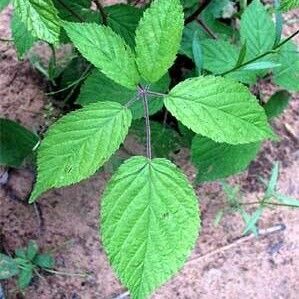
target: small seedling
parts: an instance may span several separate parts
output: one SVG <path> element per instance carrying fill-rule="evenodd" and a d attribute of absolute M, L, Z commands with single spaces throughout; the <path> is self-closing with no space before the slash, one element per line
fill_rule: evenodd
<path fill-rule="evenodd" d="M 13 277 L 17 277 L 17 286 L 21 291 L 27 288 L 35 275 L 40 276 L 40 271 L 45 271 L 51 273 L 55 265 L 55 260 L 51 254 L 40 253 L 38 246 L 36 242 L 31 240 L 26 248 L 20 248 L 15 251 L 14 257 L 13 257 L 0 253 L 0 280 L 7 279 Z"/>
<path fill-rule="evenodd" d="M 251 232 L 258 237 L 258 230 L 257 225 L 263 214 L 265 208 L 271 208 L 279 206 L 283 206 L 297 208 L 299 207 L 299 200 L 292 197 L 287 196 L 277 191 L 277 186 L 279 175 L 279 164 L 280 163 L 276 162 L 273 167 L 270 177 L 268 181 L 266 181 L 262 178 L 260 178 L 265 187 L 265 191 L 264 194 L 260 200 L 253 202 L 244 202 L 240 191 L 238 186 L 233 187 L 224 181 L 222 182 L 222 186 L 223 190 L 226 195 L 227 203 L 227 207 L 220 209 L 217 213 L 215 217 L 214 224 L 218 225 L 225 214 L 230 213 L 239 213 L 242 217 L 245 223 L 245 227 L 242 234 L 246 234 Z M 256 209 L 251 215 L 246 212 L 246 208 L 252 207 L 253 205 Z"/>

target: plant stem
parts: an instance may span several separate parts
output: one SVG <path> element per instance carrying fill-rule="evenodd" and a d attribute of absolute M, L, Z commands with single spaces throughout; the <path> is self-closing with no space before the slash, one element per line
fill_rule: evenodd
<path fill-rule="evenodd" d="M 278 44 L 271 50 L 267 51 L 256 57 L 248 61 L 227 71 L 217 75 L 222 76 L 235 71 L 241 68 L 258 60 L 270 54 L 274 53 L 282 46 L 294 37 L 299 33 L 299 30 L 298 30 L 291 35 Z"/>
<path fill-rule="evenodd" d="M 94 2 L 101 15 L 102 19 L 103 25 L 107 25 L 108 21 L 107 23 L 107 15 L 103 6 L 100 1 L 101 0 L 94 0 Z"/>
<path fill-rule="evenodd" d="M 83 22 L 85 21 L 82 17 L 69 7 L 61 0 L 57 0 L 57 2 L 69 12 L 80 21 Z"/>
<path fill-rule="evenodd" d="M 69 276 L 87 277 L 88 275 L 87 273 L 83 274 L 84 273 L 71 273 L 62 271 L 58 271 L 45 268 L 43 268 L 43 270 L 49 273 L 58 275 Z"/>
<path fill-rule="evenodd" d="M 144 108 L 144 113 L 146 129 L 146 149 L 147 157 L 150 159 L 152 159 L 151 145 L 151 131 L 149 115 L 149 111 L 147 94 L 143 92 L 142 97 Z"/>
<path fill-rule="evenodd" d="M 295 206 L 284 204 L 276 203 L 265 201 L 261 202 L 263 201 L 256 201 L 256 202 L 240 203 L 240 205 L 245 206 L 254 205 L 258 205 L 256 204 L 261 205 L 259 204 L 266 205 L 280 206 L 289 207 L 293 207 Z"/>
<path fill-rule="evenodd" d="M 199 1 L 199 6 L 196 11 L 187 18 L 186 17 L 185 24 L 186 26 L 189 22 L 190 23 L 196 19 L 197 19 L 197 18 L 204 9 L 208 6 L 211 1 L 212 0 L 201 0 L 203 1 Z"/>
<path fill-rule="evenodd" d="M 87 77 L 90 71 L 92 66 L 90 64 L 83 73 L 80 78 L 73 82 L 69 85 L 68 86 L 57 91 L 53 91 L 53 92 L 46 93 L 46 95 L 54 95 L 62 92 L 67 90 L 73 86 L 78 84 Z"/>
<path fill-rule="evenodd" d="M 215 33 L 200 19 L 198 18 L 199 19 L 195 19 L 197 23 L 201 26 L 202 26 L 202 27 L 213 39 L 217 39 L 217 37 Z"/>
<path fill-rule="evenodd" d="M 149 95 L 157 96 L 164 97 L 167 95 L 167 94 L 156 92 L 148 90 L 147 93 Z"/>
<path fill-rule="evenodd" d="M 125 107 L 129 108 L 127 107 L 129 107 L 137 101 L 140 99 L 138 98 L 140 97 L 136 96 L 134 97 L 128 101 L 125 105 Z"/>
<path fill-rule="evenodd" d="M 15 40 L 11 39 L 0 38 L 0 41 L 5 42 L 15 42 L 13 41 Z"/>

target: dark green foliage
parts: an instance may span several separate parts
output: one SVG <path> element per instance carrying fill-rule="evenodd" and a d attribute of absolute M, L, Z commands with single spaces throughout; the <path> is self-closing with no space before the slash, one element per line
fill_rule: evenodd
<path fill-rule="evenodd" d="M 30 240 L 26 248 L 19 248 L 15 250 L 15 257 L 11 257 L 0 253 L 0 280 L 7 279 L 14 276 L 17 276 L 17 284 L 19 289 L 22 290 L 28 287 L 32 279 L 35 274 L 42 270 L 50 270 L 54 268 L 55 262 L 54 258 L 49 254 L 40 254 L 38 246 L 35 241 Z"/>
<path fill-rule="evenodd" d="M 28 130 L 17 123 L 13 121 L 6 119 L 0 119 L 0 165 L 15 167 L 19 167 L 27 156 L 32 153 L 34 149 L 39 141 L 39 138 L 34 134 Z"/>

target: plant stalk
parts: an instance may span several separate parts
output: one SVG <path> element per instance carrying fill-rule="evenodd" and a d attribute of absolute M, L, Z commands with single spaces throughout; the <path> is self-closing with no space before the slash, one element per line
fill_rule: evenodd
<path fill-rule="evenodd" d="M 186 17 L 185 24 L 186 25 L 190 23 L 196 19 L 197 19 L 197 18 L 204 9 L 210 4 L 211 0 L 201 0 L 203 1 L 199 1 L 199 5 L 198 7 L 193 14 L 191 14 L 187 19 Z"/>
<path fill-rule="evenodd" d="M 82 17 L 69 7 L 61 0 L 57 0 L 58 3 L 68 11 L 75 17 L 80 21 L 83 22 L 85 21 Z"/>
<path fill-rule="evenodd" d="M 145 91 L 142 95 L 142 97 L 144 108 L 144 114 L 146 129 L 146 149 L 147 157 L 150 159 L 152 159 L 151 142 L 151 129 L 150 124 L 149 113 L 148 100 L 146 92 Z"/>
<path fill-rule="evenodd" d="M 272 50 L 267 51 L 256 57 L 248 61 L 227 71 L 217 75 L 222 76 L 223 76 L 235 71 L 241 68 L 258 60 L 270 54 L 271 54 L 275 53 L 278 49 L 294 37 L 299 33 L 299 30 L 297 30 L 291 35 L 285 39 L 275 46 L 274 46 Z"/>
<path fill-rule="evenodd" d="M 94 2 L 101 15 L 102 19 L 103 25 L 107 25 L 108 24 L 107 15 L 103 6 L 100 1 L 101 0 L 94 0 Z"/>

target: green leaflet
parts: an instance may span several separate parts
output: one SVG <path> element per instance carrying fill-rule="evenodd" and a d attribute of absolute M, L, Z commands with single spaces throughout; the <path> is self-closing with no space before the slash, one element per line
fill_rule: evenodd
<path fill-rule="evenodd" d="M 34 258 L 33 263 L 36 265 L 42 268 L 47 268 L 49 269 L 54 268 L 55 264 L 55 260 L 51 255 L 47 254 L 39 254 Z"/>
<path fill-rule="evenodd" d="M 251 59 L 269 50 L 271 50 L 275 42 L 276 37 L 275 26 L 265 8 L 259 0 L 254 0 L 246 9 L 243 14 L 241 20 L 241 25 L 240 32 L 242 45 L 246 40 L 247 50 L 247 59 Z"/>
<path fill-rule="evenodd" d="M 179 0 L 154 0 L 151 5 L 150 8 L 146 10 L 138 26 L 136 33 L 136 59 L 139 71 L 142 77 L 147 81 L 152 83 L 158 81 L 167 71 L 170 68 L 174 61 L 179 48 L 182 34 L 184 17 L 182 7 Z"/>
<path fill-rule="evenodd" d="M 134 99 L 137 95 L 136 91 L 130 90 L 116 83 L 108 78 L 98 70 L 95 69 L 87 79 L 81 87 L 80 94 L 77 100 L 77 103 L 83 106 L 90 103 L 101 101 L 114 101 L 118 102 L 123 105 L 127 103 L 132 99 Z M 167 73 L 157 82 L 151 85 L 150 86 L 150 90 L 158 92 L 167 92 L 170 81 L 169 75 Z M 137 119 L 143 117 L 144 115 L 143 105 L 142 101 L 138 100 L 129 107 L 132 112 L 133 119 Z M 163 101 L 161 97 L 151 97 L 149 103 L 149 110 L 150 114 L 153 114 L 160 110 L 163 106 Z"/>
<path fill-rule="evenodd" d="M 179 120 L 186 126 L 196 133 L 210 138 L 217 142 L 225 142 L 231 144 L 241 144 L 255 142 L 268 138 L 272 138 L 275 136 L 268 124 L 266 116 L 262 107 L 258 104 L 256 99 L 245 86 L 230 79 L 226 78 L 210 76 L 202 77 L 199 77 L 186 80 L 174 87 L 164 99 L 164 103 L 167 109 Z"/>
<path fill-rule="evenodd" d="M 60 29 L 60 22 L 57 11 L 51 0 L 13 0 L 15 10 L 18 16 L 19 16 L 33 36 L 50 43 L 56 43 L 59 41 Z"/>
<path fill-rule="evenodd" d="M 169 161 L 165 159 L 157 159 L 151 160 L 140 156 L 129 159 L 121 166 L 108 184 L 102 198 L 102 209 L 101 213 L 102 219 L 102 242 L 112 265 L 121 280 L 128 288 L 133 299 L 142 299 L 148 297 L 154 290 L 165 282 L 176 272 L 181 268 L 194 245 L 198 234 L 199 226 L 198 202 L 195 193 L 184 175 Z"/>
<path fill-rule="evenodd" d="M 1 253 L 0 254 L 0 280 L 9 278 L 18 274 L 19 272 L 19 270 L 17 265 L 13 258 L 10 257 Z"/>
<path fill-rule="evenodd" d="M 40 139 L 34 134 L 22 126 L 15 122 L 8 119 L 0 119 L 0 165 L 8 166 L 13 167 L 19 167 L 23 161 L 29 154 L 33 152 L 33 148 L 36 146 Z"/>
<path fill-rule="evenodd" d="M 136 87 L 140 80 L 135 61 L 134 54 L 129 46 L 127 46 L 123 39 L 110 28 L 105 26 L 99 25 L 92 23 L 64 23 L 64 28 L 72 41 L 84 57 L 98 68 L 108 77 L 121 85 L 136 91 Z"/>
<path fill-rule="evenodd" d="M 237 145 L 232 145 L 224 143 L 218 143 L 208 138 L 202 136 L 196 135 L 193 140 L 192 145 L 192 161 L 198 170 L 197 177 L 198 182 L 210 181 L 220 179 L 240 172 L 246 169 L 251 161 L 256 157 L 261 145 L 260 143 L 253 143 Z"/>
<path fill-rule="evenodd" d="M 297 46 L 293 42 L 288 42 L 280 48 L 277 57 L 277 63 L 281 64 L 281 66 L 273 70 L 274 78 L 274 82 L 279 85 L 289 90 L 294 91 L 299 91 L 299 55 Z"/>
<path fill-rule="evenodd" d="M 198 24 L 198 23 L 194 21 L 184 26 L 182 38 L 180 47 L 179 51 L 181 55 L 182 54 L 185 55 L 191 59 L 193 59 L 193 41 L 195 34 L 198 35 L 201 40 L 209 38 L 206 32 L 202 30 L 202 29 Z"/>
<path fill-rule="evenodd" d="M 246 226 L 243 232 L 243 235 L 245 235 L 250 231 L 256 231 L 256 227 L 255 227 L 260 219 L 264 210 L 264 209 L 261 205 L 254 213 L 245 220 L 245 217 L 244 219 L 246 222 Z"/>
<path fill-rule="evenodd" d="M 10 0 L 0 0 L 0 12 L 5 8 L 7 8 L 5 7 L 9 4 Z"/>
<path fill-rule="evenodd" d="M 34 202 L 42 193 L 52 188 L 67 186 L 78 182 L 94 174 L 98 168 L 100 168 L 119 147 L 127 135 L 129 127 L 131 123 L 131 112 L 126 108 L 115 102 L 98 102 L 100 103 L 91 104 L 83 108 L 70 113 L 57 121 L 48 131 L 38 151 L 38 172 L 37 181 L 30 199 L 30 203 Z"/>
<path fill-rule="evenodd" d="M 200 35 L 197 31 L 196 33 L 195 31 L 192 44 L 192 49 L 193 57 L 196 68 L 197 74 L 200 75 L 201 75 L 203 64 L 203 54 Z"/>
<path fill-rule="evenodd" d="M 21 59 L 33 45 L 36 40 L 37 42 L 36 38 L 32 36 L 31 32 L 28 31 L 25 25 L 20 19 L 20 17 L 14 12 L 11 23 L 11 27 L 12 35 L 17 52 L 19 58 Z"/>
<path fill-rule="evenodd" d="M 118 4 L 119 5 L 107 6 L 106 10 L 108 14 L 108 25 L 117 33 L 124 38 L 124 39 L 133 49 L 135 45 L 135 32 L 143 12 L 142 10 L 137 8 L 130 5 Z"/>
<path fill-rule="evenodd" d="M 281 7 L 280 5 L 281 10 L 285 12 L 299 7 L 299 0 L 280 0 L 281 2 Z"/>
<path fill-rule="evenodd" d="M 59 13 L 59 17 L 64 20 L 71 22 L 82 22 L 83 20 L 86 22 L 93 22 L 98 23 L 101 21 L 101 17 L 98 11 L 95 11 L 90 9 L 92 0 L 75 0 L 77 1 L 69 0 L 53 0 L 53 2 Z"/>
<path fill-rule="evenodd" d="M 230 70 L 236 66 L 239 56 L 239 51 L 237 47 L 224 40 L 218 40 L 206 39 L 201 42 L 203 53 L 203 59 L 204 63 L 203 68 L 215 74 L 220 74 Z M 245 83 L 251 84 L 255 83 L 256 79 L 256 73 L 251 71 L 243 71 L 238 70 L 230 73 L 225 76 L 239 81 Z"/>
<path fill-rule="evenodd" d="M 27 288 L 29 285 L 33 277 L 33 269 L 32 265 L 28 265 L 23 269 L 21 269 L 18 277 L 18 281 L 17 282 L 18 286 L 21 290 Z"/>
<path fill-rule="evenodd" d="M 285 90 L 281 90 L 272 95 L 265 105 L 264 106 L 265 111 L 267 116 L 269 119 L 279 116 L 288 105 L 289 101 L 291 97 L 290 93 Z"/>

